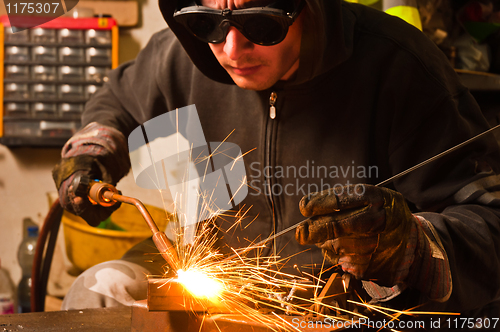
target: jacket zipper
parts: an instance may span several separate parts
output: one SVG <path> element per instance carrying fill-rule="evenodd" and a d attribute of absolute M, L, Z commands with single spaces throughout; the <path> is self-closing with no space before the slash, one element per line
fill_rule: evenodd
<path fill-rule="evenodd" d="M 276 117 L 276 108 L 275 106 L 277 98 L 277 93 L 273 91 L 272 91 L 270 95 L 269 101 L 270 107 L 270 117 L 271 119 L 275 119 Z"/>
<path fill-rule="evenodd" d="M 271 119 L 267 121 L 266 130 L 266 135 L 265 140 L 266 144 L 265 153 L 265 167 L 269 166 L 272 169 L 273 166 L 271 161 L 272 159 L 272 140 L 274 128 L 277 124 L 273 121 L 276 117 L 276 106 L 277 94 L 274 90 L 270 93 L 269 102 L 270 111 L 269 115 Z M 277 225 L 277 219 L 275 203 L 273 197 L 272 192 L 272 188 L 273 177 L 271 171 L 271 176 L 267 180 L 268 200 L 268 204 L 272 214 L 272 227 L 273 233 L 276 233 Z M 274 241 L 270 244 L 272 249 L 275 255 L 276 247 Z M 264 255 L 269 255 L 269 251 L 266 253 L 263 252 Z"/>

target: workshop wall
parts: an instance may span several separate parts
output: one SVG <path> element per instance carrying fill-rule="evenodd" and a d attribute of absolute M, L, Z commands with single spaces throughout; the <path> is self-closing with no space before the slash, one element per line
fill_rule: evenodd
<path fill-rule="evenodd" d="M 0 143 L 0 256 L 2 267 L 8 270 L 15 284 L 21 279 L 21 270 L 17 261 L 17 249 L 22 239 L 23 233 L 23 219 L 29 217 L 40 226 L 49 208 L 48 193 L 56 191 L 51 175 L 51 170 L 60 158 L 60 148 L 8 148 Z M 139 24 L 133 28 L 120 28 L 119 53 L 121 63 L 135 58 L 140 49 L 144 47 L 152 34 L 166 27 L 155 0 L 139 0 Z M 123 192 L 138 198 L 151 205 L 161 206 L 162 202 L 157 191 L 140 189 L 135 184 L 133 178 L 130 174 L 117 185 Z"/>

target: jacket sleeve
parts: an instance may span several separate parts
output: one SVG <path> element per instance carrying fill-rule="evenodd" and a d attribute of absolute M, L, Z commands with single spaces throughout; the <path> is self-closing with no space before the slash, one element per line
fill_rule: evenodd
<path fill-rule="evenodd" d="M 430 222 L 436 231 L 446 251 L 449 261 L 453 286 L 451 297 L 443 306 L 447 310 L 458 312 L 465 312 L 478 309 L 497 299 L 500 294 L 500 217 L 500 156 L 498 144 L 493 135 L 489 135 L 421 168 L 396 181 L 394 187 L 416 206 L 418 214 Z M 412 131 L 406 133 L 400 132 L 396 135 L 402 138 L 393 148 L 390 158 L 394 174 L 419 163 L 484 131 L 489 128 L 475 101 L 468 91 L 458 83 L 452 83 L 457 84 L 458 88 L 449 89 L 427 110 L 419 110 L 423 115 L 420 122 Z M 456 82 L 457 78 L 451 78 L 450 82 Z"/>

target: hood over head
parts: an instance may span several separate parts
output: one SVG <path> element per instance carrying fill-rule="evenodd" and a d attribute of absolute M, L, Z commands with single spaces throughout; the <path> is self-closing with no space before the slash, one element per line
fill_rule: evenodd
<path fill-rule="evenodd" d="M 299 69 L 291 84 L 303 83 L 330 70 L 347 59 L 352 51 L 353 30 L 354 20 L 350 15 L 343 14 L 342 0 L 306 0 L 306 5 L 301 15 L 305 15 L 304 20 Z M 164 18 L 170 28 L 176 36 L 197 68 L 208 77 L 221 83 L 234 84 L 230 76 L 218 62 L 207 43 L 200 41 L 174 20 L 173 15 L 180 0 L 159 0 L 159 7 Z"/>

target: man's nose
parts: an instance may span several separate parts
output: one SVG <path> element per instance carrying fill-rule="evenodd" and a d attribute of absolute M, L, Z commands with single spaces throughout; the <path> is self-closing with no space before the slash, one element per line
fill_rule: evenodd
<path fill-rule="evenodd" d="M 227 34 L 224 44 L 224 51 L 231 60 L 236 60 L 240 58 L 243 54 L 248 52 L 252 50 L 255 45 L 247 39 L 239 30 L 231 26 Z"/>

